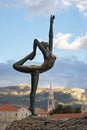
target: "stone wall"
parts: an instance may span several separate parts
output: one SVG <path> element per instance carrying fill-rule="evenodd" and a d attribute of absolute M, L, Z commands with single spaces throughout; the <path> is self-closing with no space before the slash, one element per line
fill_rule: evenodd
<path fill-rule="evenodd" d="M 21 108 L 17 111 L 0 111 L 0 130 L 5 130 L 5 128 L 11 124 L 11 122 L 15 121 L 16 120 L 20 120 L 24 118 L 25 118 L 30 115 L 30 113 L 28 109 L 24 108 Z"/>
<path fill-rule="evenodd" d="M 29 110 L 23 107 L 20 109 L 19 109 L 17 114 L 18 120 L 20 120 L 27 117 L 31 114 Z"/>
<path fill-rule="evenodd" d="M 0 130 L 5 130 L 5 128 L 9 125 L 10 125 L 11 122 L 15 120 L 17 120 L 17 112 L 11 111 L 0 111 Z"/>
<path fill-rule="evenodd" d="M 87 111 L 87 105 L 85 104 L 83 104 L 81 108 L 81 111 L 82 113 L 86 113 Z"/>

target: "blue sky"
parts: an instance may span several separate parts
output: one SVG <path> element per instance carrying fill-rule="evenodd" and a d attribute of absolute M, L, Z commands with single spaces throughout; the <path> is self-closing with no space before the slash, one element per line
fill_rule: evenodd
<path fill-rule="evenodd" d="M 0 46 L 1 44 L 0 51 L 0 87 L 8 86 L 11 85 L 11 86 L 23 83 L 27 83 L 30 84 L 30 76 L 31 75 L 18 72 L 13 69 L 12 66 L 14 62 L 22 58 L 26 55 L 33 51 L 32 50 L 33 40 L 36 38 L 40 40 L 41 41 L 48 41 L 49 23 L 49 19 L 51 14 L 55 14 L 54 29 L 54 47 L 53 51 L 57 58 L 56 62 L 53 68 L 50 70 L 40 75 L 39 86 L 49 86 L 50 82 L 52 82 L 54 87 L 75 87 L 86 88 L 87 86 L 87 0 L 48 0 L 50 1 L 44 0 L 0 0 Z M 37 54 L 37 55 L 33 62 L 34 64 L 37 63 L 41 64 L 43 61 L 42 56 L 39 50 L 38 49 Z"/>

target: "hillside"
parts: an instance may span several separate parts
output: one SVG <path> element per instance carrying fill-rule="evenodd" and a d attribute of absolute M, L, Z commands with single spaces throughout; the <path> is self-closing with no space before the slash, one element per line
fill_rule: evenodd
<path fill-rule="evenodd" d="M 0 104 L 9 103 L 14 104 L 20 106 L 29 106 L 29 99 L 30 89 L 31 91 L 30 85 L 25 84 L 21 84 L 16 86 L 0 87 Z M 85 89 L 75 88 L 53 88 L 55 101 L 55 106 L 57 106 L 59 102 L 60 103 L 67 104 L 80 105 L 86 100 L 86 96 L 83 96 L 86 91 Z M 38 87 L 36 97 L 36 106 L 39 107 L 46 109 L 47 109 L 47 104 L 48 96 L 49 88 L 44 88 Z"/>

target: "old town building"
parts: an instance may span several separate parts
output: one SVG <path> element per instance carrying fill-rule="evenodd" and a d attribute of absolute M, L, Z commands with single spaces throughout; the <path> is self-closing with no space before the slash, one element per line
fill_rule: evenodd
<path fill-rule="evenodd" d="M 30 115 L 30 112 L 27 108 L 23 107 L 19 107 L 8 104 L 3 104 L 5 105 L 1 105 L 0 108 L 0 127 L 1 129 L 0 130 L 5 130 L 6 126 L 8 125 L 15 120 L 20 120 Z"/>

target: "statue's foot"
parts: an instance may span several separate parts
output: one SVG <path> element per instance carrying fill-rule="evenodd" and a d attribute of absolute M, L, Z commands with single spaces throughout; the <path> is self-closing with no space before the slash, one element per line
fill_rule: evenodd
<path fill-rule="evenodd" d="M 33 113 L 31 116 L 37 117 L 38 115 L 39 114 Z"/>
<path fill-rule="evenodd" d="M 36 54 L 33 52 L 30 54 L 29 55 L 29 60 L 33 60 Z"/>
<path fill-rule="evenodd" d="M 35 112 L 35 110 L 34 112 L 30 106 L 29 109 L 31 112 L 31 116 L 38 116 Z"/>

